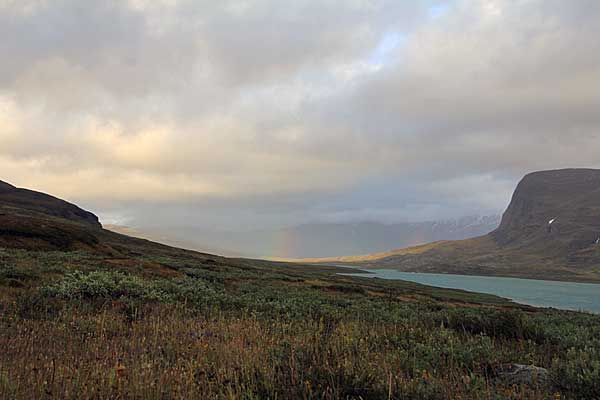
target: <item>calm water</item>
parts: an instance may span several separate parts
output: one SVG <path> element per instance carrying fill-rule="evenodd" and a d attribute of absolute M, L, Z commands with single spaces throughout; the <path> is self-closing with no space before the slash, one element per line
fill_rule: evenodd
<path fill-rule="evenodd" d="M 575 310 L 582 310 L 600 313 L 600 284 L 576 283 L 512 278 L 472 276 L 444 274 L 410 273 L 391 270 L 380 269 L 367 271 L 371 274 L 345 274 L 356 276 L 409 281 L 437 287 L 461 289 L 469 291 L 492 294 L 513 300 L 520 303 L 536 306 Z"/>

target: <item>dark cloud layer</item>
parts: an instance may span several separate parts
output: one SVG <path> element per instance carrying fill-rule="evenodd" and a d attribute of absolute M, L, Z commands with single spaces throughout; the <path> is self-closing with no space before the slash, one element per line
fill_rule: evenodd
<path fill-rule="evenodd" d="M 381 221 L 430 219 L 499 211 L 505 206 L 518 177 L 531 170 L 572 166 L 600 167 L 600 94 L 596 88 L 600 78 L 600 5 L 594 0 L 444 1 L 219 1 L 158 1 L 0 0 L 0 38 L 0 78 L 0 165 L 4 179 L 64 196 L 103 211 L 107 219 L 154 222 L 266 225 L 282 225 L 308 221 L 336 221 L 373 219 Z"/>

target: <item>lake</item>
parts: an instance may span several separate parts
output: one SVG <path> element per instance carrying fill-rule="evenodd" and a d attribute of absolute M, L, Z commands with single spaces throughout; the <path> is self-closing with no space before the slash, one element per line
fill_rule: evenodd
<path fill-rule="evenodd" d="M 346 275 L 393 280 L 400 280 L 409 281 L 431 286 L 459 289 L 475 292 L 492 294 L 502 297 L 511 299 L 516 302 L 541 307 L 551 307 L 563 309 L 600 313 L 600 284 L 596 284 L 550 281 L 499 277 L 491 277 L 443 274 L 413 273 L 382 269 L 369 269 L 369 274 L 359 273 Z"/>

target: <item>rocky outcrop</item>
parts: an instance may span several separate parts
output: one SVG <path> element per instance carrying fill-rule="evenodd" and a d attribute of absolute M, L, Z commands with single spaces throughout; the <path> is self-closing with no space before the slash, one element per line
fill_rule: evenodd
<path fill-rule="evenodd" d="M 549 385 L 549 373 L 547 369 L 531 365 L 513 364 L 504 364 L 496 372 L 499 380 L 509 385 L 525 385 L 539 387 L 545 387 Z"/>

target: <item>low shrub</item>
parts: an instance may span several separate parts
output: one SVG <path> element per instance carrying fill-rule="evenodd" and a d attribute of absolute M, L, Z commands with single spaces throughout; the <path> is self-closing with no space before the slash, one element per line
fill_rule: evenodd
<path fill-rule="evenodd" d="M 552 374 L 552 380 L 555 387 L 559 390 L 572 393 L 577 399 L 586 400 L 600 399 L 600 351 L 595 348 L 585 348 L 581 350 L 573 348 L 567 351 L 566 356 L 564 360 L 557 358 L 553 361 Z"/>
<path fill-rule="evenodd" d="M 449 328 L 471 334 L 483 334 L 493 337 L 509 339 L 523 339 L 540 340 L 543 336 L 538 328 L 524 312 L 516 310 L 480 310 L 459 309 L 455 310 L 450 310 L 446 312 L 445 322 Z"/>
<path fill-rule="evenodd" d="M 94 271 L 87 273 L 77 271 L 66 274 L 62 280 L 51 285 L 41 288 L 40 292 L 43 296 L 59 298 L 70 300 L 119 300 L 132 301 L 141 300 L 149 302 L 171 303 L 177 301 L 196 303 L 209 303 L 217 293 L 202 281 L 189 278 L 183 278 L 175 280 L 149 280 L 136 276 L 120 272 L 108 271 Z"/>

